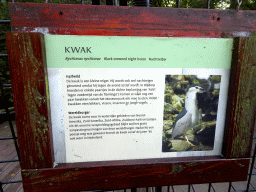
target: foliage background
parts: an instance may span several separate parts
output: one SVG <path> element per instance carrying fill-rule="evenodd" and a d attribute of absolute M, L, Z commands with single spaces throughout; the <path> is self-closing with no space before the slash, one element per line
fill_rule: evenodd
<path fill-rule="evenodd" d="M 6 84 L 11 83 L 10 78 L 10 73 L 8 63 L 8 57 L 0 57 L 0 113 L 4 108 L 13 106 L 13 102 L 11 88 L 3 87 L 2 84 Z M 210 0 L 210 9 L 237 9 L 237 0 Z M 81 4 L 82 2 L 85 4 L 91 4 L 91 0 L 15 0 L 15 2 L 20 2 L 43 3 L 50 3 L 71 4 Z M 5 32 L 12 30 L 9 22 L 0 22 L 0 54 L 7 54 L 7 50 L 5 40 Z M 180 0 L 180 8 L 207 8 L 208 0 Z M 152 0 L 152 7 L 160 7 L 173 8 L 177 7 L 177 0 Z M 8 4 L 12 0 L 1 0 L 0 5 L 0 20 L 9 20 L 9 13 Z M 240 10 L 256 10 L 256 0 L 242 0 L 242 4 L 240 6 Z M 131 6 L 133 5 L 132 0 L 128 0 L 128 5 Z M 101 4 L 104 5 L 105 4 L 104 0 L 101 0 Z"/>

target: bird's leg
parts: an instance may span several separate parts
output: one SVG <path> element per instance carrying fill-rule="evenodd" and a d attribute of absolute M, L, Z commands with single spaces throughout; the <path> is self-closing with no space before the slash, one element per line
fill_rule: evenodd
<path fill-rule="evenodd" d="M 187 136 L 185 136 L 185 138 L 188 143 L 189 144 L 194 147 L 196 145 L 193 144 L 189 141 Z"/>

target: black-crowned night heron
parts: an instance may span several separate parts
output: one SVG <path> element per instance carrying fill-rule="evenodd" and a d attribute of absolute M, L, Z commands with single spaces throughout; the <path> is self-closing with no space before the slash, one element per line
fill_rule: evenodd
<path fill-rule="evenodd" d="M 189 142 L 187 137 L 185 135 L 186 131 L 190 128 L 194 127 L 198 122 L 199 118 L 199 114 L 197 98 L 197 93 L 201 93 L 204 92 L 204 89 L 198 85 L 196 84 L 192 84 L 188 89 L 186 93 L 185 104 L 184 108 L 183 109 L 178 115 L 175 120 L 173 127 L 172 138 L 176 138 L 182 135 L 184 135 L 187 141 Z"/>

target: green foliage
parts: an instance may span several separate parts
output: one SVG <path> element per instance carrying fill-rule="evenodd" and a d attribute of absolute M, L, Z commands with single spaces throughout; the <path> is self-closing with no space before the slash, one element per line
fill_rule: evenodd
<path fill-rule="evenodd" d="M 0 57 L 0 86 L 3 84 L 11 83 L 10 78 L 10 73 L 8 63 L 8 58 L 6 57 Z M 0 87 L 0 110 L 1 109 L 5 107 L 13 106 L 12 92 L 11 89 L 12 88 Z M 0 23 L 0 54 L 7 54 L 7 49 L 6 45 L 5 32 L 9 31 L 11 30 L 10 23 Z M 0 2 L 0 20 L 9 20 L 9 15 L 8 2 Z"/>
<path fill-rule="evenodd" d="M 207 0 L 184 0 L 180 2 L 180 7 L 183 8 L 207 8 Z"/>
<path fill-rule="evenodd" d="M 10 24 L 8 23 L 0 23 L 0 51 L 1 49 L 0 53 L 2 54 L 6 54 L 7 52 L 6 42 L 5 37 L 5 32 L 10 31 Z"/>
<path fill-rule="evenodd" d="M 213 9 L 237 9 L 237 0 L 211 0 L 210 3 L 210 8 Z M 208 0 L 180 0 L 180 8 L 207 8 L 208 2 Z M 177 5 L 176 0 L 152 0 L 152 7 L 177 7 Z M 256 10 L 256 0 L 242 0 L 242 3 L 239 9 L 244 10 Z"/>
<path fill-rule="evenodd" d="M 6 31 L 10 31 L 10 24 L 8 23 L 0 23 L 0 52 L 1 54 L 5 53 L 6 55 L 7 51 L 5 39 L 5 33 Z M 8 4 L 7 2 L 5 3 L 0 2 L 0 20 L 9 20 L 9 13 Z M 1 66 L 1 63 L 0 65 Z M 1 68 L 0 69 L 1 71 Z"/>
<path fill-rule="evenodd" d="M 256 10 L 256 1 L 254 0 L 243 0 L 241 6 L 240 4 L 240 8 L 238 9 L 245 10 Z M 236 3 L 237 1 L 235 0 L 231 0 L 231 8 L 236 9 L 237 7 L 237 3 Z"/>
<path fill-rule="evenodd" d="M 176 3 L 174 1 L 170 0 L 152 0 L 152 7 L 175 7 L 176 5 Z"/>

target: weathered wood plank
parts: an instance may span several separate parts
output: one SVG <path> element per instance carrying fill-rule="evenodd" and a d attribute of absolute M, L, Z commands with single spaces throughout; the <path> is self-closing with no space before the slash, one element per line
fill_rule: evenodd
<path fill-rule="evenodd" d="M 3 154 L 4 152 L 1 151 L 6 149 L 4 148 L 6 148 L 13 144 L 13 141 L 11 140 L 4 140 L 0 141 L 0 150 Z M 2 157 L 3 156 L 0 156 L 0 160 Z"/>
<path fill-rule="evenodd" d="M 9 143 L 8 141 L 9 145 L 8 143 L 5 148 L 2 150 L 1 151 L 2 154 L 5 154 L 0 156 L 0 162 L 1 160 L 5 160 L 10 156 L 12 156 L 12 154 L 16 154 L 17 156 L 17 152 L 16 151 L 12 140 L 11 139 Z"/>
<path fill-rule="evenodd" d="M 23 186 L 22 182 L 18 182 L 18 183 L 7 184 L 3 185 L 4 192 L 5 191 L 18 192 L 22 190 L 23 189 L 22 186 Z M 19 171 L 15 173 L 15 175 L 10 179 L 13 181 L 21 180 L 21 170 L 19 170 Z"/>
<path fill-rule="evenodd" d="M 9 62 L 11 74 L 12 85 L 14 100 L 14 104 L 16 112 L 16 121 L 19 138 L 19 145 L 21 153 L 21 165 L 22 169 L 52 167 L 53 160 L 52 147 L 51 145 L 52 141 L 51 134 L 50 113 L 49 106 L 48 89 L 45 58 L 45 50 L 43 42 L 43 35 L 36 33 L 18 33 L 8 32 L 6 35 L 7 44 L 8 48 Z"/>
<path fill-rule="evenodd" d="M 73 164 L 74 168 L 68 168 L 58 167 L 51 169 L 29 170 L 23 170 L 22 172 L 24 184 L 24 190 L 35 191 L 58 191 L 81 190 L 91 190 L 102 189 L 106 190 L 127 188 L 136 187 L 147 187 L 160 185 L 164 186 L 171 185 L 214 182 L 221 182 L 245 180 L 247 179 L 247 172 L 250 159 L 224 160 L 218 159 L 214 162 L 201 160 L 202 161 L 183 162 L 177 161 L 172 162 L 172 159 L 168 162 L 167 158 L 165 163 L 145 164 L 135 164 L 115 166 L 89 166 L 77 167 Z"/>
<path fill-rule="evenodd" d="M 15 148 L 15 147 L 13 144 L 11 151 L 13 151 L 8 155 L 6 156 L 5 154 L 4 157 L 2 160 L 9 160 L 18 159 L 17 154 Z M 0 166 L 0 173 L 6 172 L 5 171 L 10 165 L 12 165 L 13 162 L 9 162 L 11 163 L 1 163 Z"/>
<path fill-rule="evenodd" d="M 227 110 L 226 127 L 227 127 L 224 139 L 224 143 L 223 152 L 226 158 L 235 158 L 250 157 L 251 151 L 251 143 L 253 135 L 254 129 L 255 118 L 256 110 L 256 38 L 238 38 L 235 39 L 233 56 L 232 60 L 231 77 L 229 89 L 229 98 L 227 106 Z"/>
<path fill-rule="evenodd" d="M 9 163 L 0 163 L 0 181 L 4 182 L 10 180 L 8 179 L 17 180 L 21 180 L 21 170 L 19 164 L 21 162 L 11 162 Z M 9 160 L 18 159 L 17 154 L 13 140 L 3 140 L 1 141 L 0 142 L 0 160 Z M 0 124 L 0 133 L 1 137 L 11 136 L 11 132 L 8 121 L 4 123 Z M 13 192 L 22 190 L 22 183 L 14 183 L 16 184 L 11 184 L 3 185 L 4 192 L 5 191 L 11 191 Z M 13 123 L 15 132 L 16 132 L 16 126 L 15 122 L 11 122 Z"/>
<path fill-rule="evenodd" d="M 7 168 L 3 173 L 3 174 L 0 175 L 0 180 L 3 181 L 8 181 L 12 179 L 19 171 L 20 174 L 20 166 L 19 162 L 15 162 L 13 163 L 9 163 L 8 167 Z"/>
<path fill-rule="evenodd" d="M 15 183 L 6 185 L 3 187 L 4 191 L 6 191 L 9 192 L 7 191 L 14 192 L 23 192 L 22 183 L 21 182 L 19 183 Z"/>
<path fill-rule="evenodd" d="M 5 137 L 12 136 L 11 130 L 9 124 L 8 120 L 7 122 L 6 120 L 4 123 L 0 124 L 0 138 Z M 16 124 L 15 121 L 12 121 L 13 126 L 15 134 L 16 136 L 17 134 Z"/>
<path fill-rule="evenodd" d="M 256 32 L 256 13 L 255 11 L 199 9 L 184 9 L 152 8 L 145 7 L 103 6 L 73 5 L 36 4 L 18 3 L 10 3 L 11 26 L 14 31 L 22 32 L 29 31 L 40 32 L 52 34 L 81 35 L 102 35 L 113 36 L 117 35 L 124 36 L 144 36 L 187 37 L 218 37 L 251 36 Z"/>

